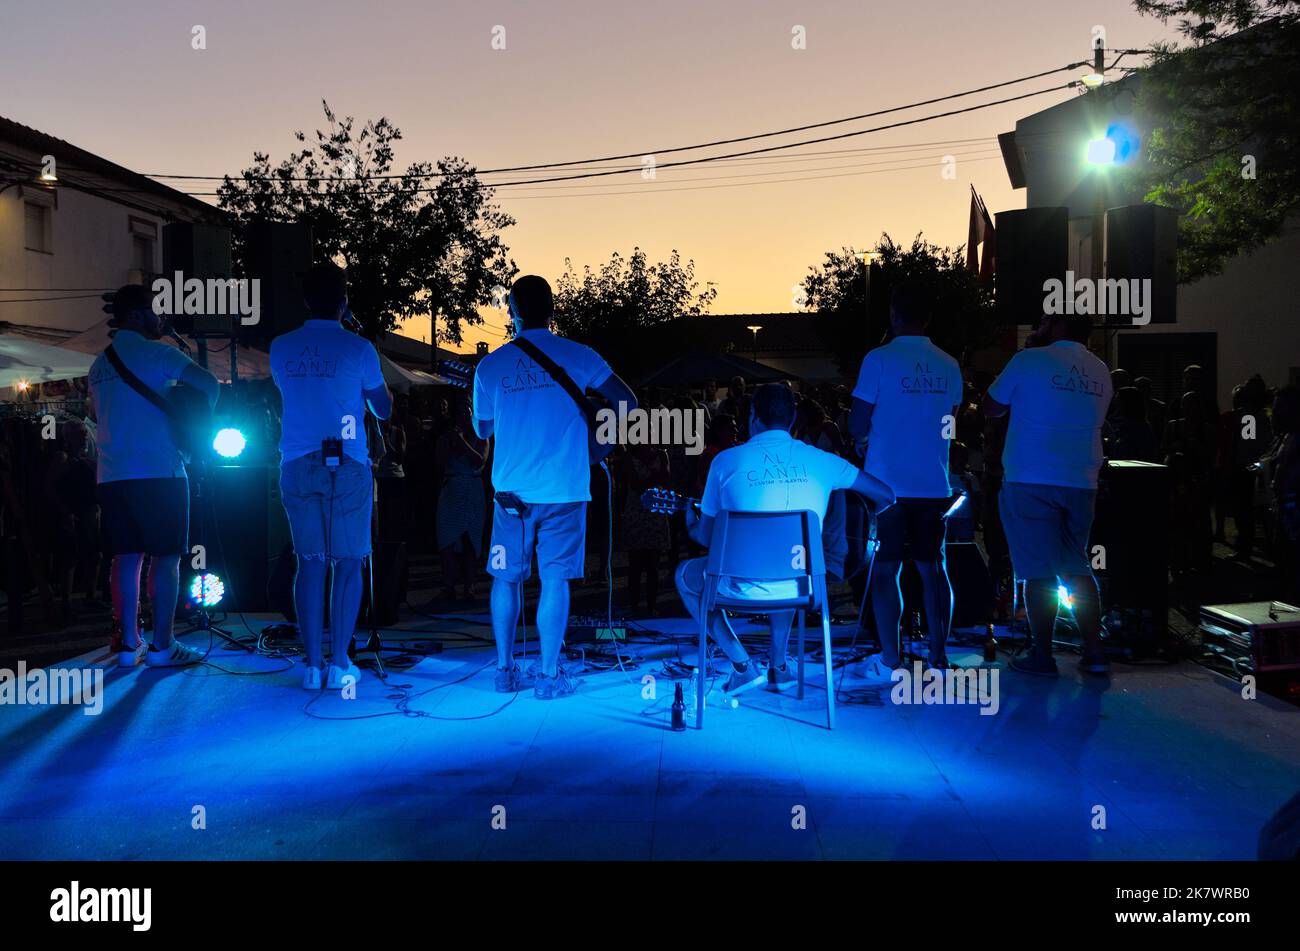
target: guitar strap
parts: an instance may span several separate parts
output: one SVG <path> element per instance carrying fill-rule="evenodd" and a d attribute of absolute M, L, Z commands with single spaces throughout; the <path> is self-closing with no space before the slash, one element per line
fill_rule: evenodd
<path fill-rule="evenodd" d="M 590 429 L 594 433 L 598 425 L 595 415 L 595 410 L 567 372 L 532 342 L 520 336 L 512 342 L 521 349 L 536 363 L 548 372 L 551 377 L 561 386 L 574 402 L 586 420 Z"/>
<path fill-rule="evenodd" d="M 123 381 L 162 412 L 166 418 L 171 419 L 172 415 L 170 407 L 163 397 L 149 387 L 125 365 L 120 356 L 114 349 L 114 345 L 110 345 L 105 351 L 105 355 Z"/>

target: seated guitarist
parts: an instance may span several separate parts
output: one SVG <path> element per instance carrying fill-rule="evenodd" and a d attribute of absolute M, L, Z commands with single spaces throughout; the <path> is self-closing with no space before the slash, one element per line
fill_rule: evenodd
<path fill-rule="evenodd" d="M 812 511 L 823 521 L 831 492 L 841 488 L 861 493 L 878 512 L 894 502 L 893 492 L 881 481 L 863 472 L 847 460 L 793 439 L 790 431 L 795 419 L 795 401 L 790 389 L 778 384 L 765 384 L 754 390 L 750 408 L 748 442 L 720 452 L 711 464 L 699 510 L 687 509 L 687 530 L 698 543 L 708 546 L 715 517 L 721 511 Z M 731 696 L 767 681 L 771 689 L 779 689 L 795 679 L 785 652 L 795 611 L 785 610 L 770 612 L 771 648 L 766 676 L 752 660 L 732 629 L 720 608 L 708 618 L 708 631 L 732 663 L 733 670 L 722 690 Z M 696 558 L 679 563 L 676 579 L 679 595 L 697 622 L 707 558 Z M 761 579 L 725 579 L 722 593 L 754 601 L 786 599 L 794 582 L 765 582 Z"/>
<path fill-rule="evenodd" d="M 182 666 L 198 662 L 202 655 L 173 639 L 173 624 L 179 589 L 179 560 L 188 551 L 189 485 L 183 457 L 175 442 L 167 415 L 119 374 L 106 353 L 97 357 L 89 371 L 90 412 L 97 423 L 97 481 L 107 553 L 112 557 L 110 580 L 114 616 L 120 625 L 119 666 L 131 668 L 143 661 L 150 666 Z M 218 380 L 176 348 L 160 343 L 164 325 L 152 306 L 152 295 L 143 285 L 131 284 L 121 287 L 112 298 L 110 326 L 116 328 L 111 347 L 130 375 L 161 397 L 174 381 L 186 384 L 202 392 L 214 406 L 219 393 Z M 141 566 L 145 555 L 151 556 L 148 581 L 154 629 L 146 639 L 138 627 Z"/>

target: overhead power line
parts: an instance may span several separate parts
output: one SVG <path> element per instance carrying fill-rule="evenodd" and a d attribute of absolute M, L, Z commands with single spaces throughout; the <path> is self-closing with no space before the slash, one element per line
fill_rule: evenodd
<path fill-rule="evenodd" d="M 909 110 L 969 96 L 1025 82 L 1088 65 L 1086 62 L 1077 62 L 1024 76 L 946 95 L 861 114 L 777 130 L 676 147 L 643 149 L 633 152 L 587 159 L 502 167 L 475 171 L 477 175 L 534 171 L 551 168 L 564 168 L 597 163 L 641 158 L 647 155 L 663 155 L 736 144 L 766 138 L 808 131 Z M 244 176 L 175 174 L 165 173 L 143 173 L 146 177 L 179 180 L 221 181 L 228 177 L 236 179 Z M 376 179 L 430 178 L 446 176 L 441 172 L 431 172 L 413 176 L 398 174 L 371 176 Z M 273 174 L 253 177 L 279 181 L 308 181 L 308 176 L 286 177 Z"/>
<path fill-rule="evenodd" d="M 849 132 L 791 143 L 776 145 L 713 156 L 659 163 L 655 166 L 656 170 L 712 163 L 734 158 L 767 154 L 805 146 L 846 139 L 977 111 L 1079 86 L 1079 81 L 1072 81 L 1064 84 L 962 108 Z M 641 166 L 630 166 L 626 168 L 609 171 L 585 172 L 546 178 L 488 183 L 475 181 L 466 187 L 490 189 L 538 185 L 642 172 Z M 437 188 L 415 188 L 403 190 L 407 194 L 432 193 Z M 192 197 L 216 197 L 218 192 L 185 192 Z"/>
<path fill-rule="evenodd" d="M 715 185 L 698 185 L 682 187 L 640 187 L 615 191 L 593 192 L 584 192 L 574 191 L 563 194 L 512 194 L 511 199 L 570 198 L 595 197 L 640 194 L 660 194 L 668 192 L 703 190 L 810 181 L 880 174 L 884 173 L 922 169 L 934 169 L 934 162 L 893 168 L 851 172 L 827 175 L 806 176 L 758 181 L 735 182 Z M 966 163 L 982 162 L 996 160 L 1000 156 L 984 156 L 984 157 L 964 159 Z"/>

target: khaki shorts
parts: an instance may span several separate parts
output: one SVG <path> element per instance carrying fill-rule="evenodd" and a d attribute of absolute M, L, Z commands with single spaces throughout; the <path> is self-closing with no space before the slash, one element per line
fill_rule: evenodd
<path fill-rule="evenodd" d="M 531 576 L 531 563 L 535 551 L 540 579 L 576 579 L 584 576 L 587 502 L 529 504 L 527 515 L 521 518 L 508 513 L 494 500 L 491 542 L 489 547 L 487 569 L 492 576 L 515 582 L 526 580 Z"/>
<path fill-rule="evenodd" d="M 1096 491 L 1082 488 L 1037 484 L 1006 482 L 999 495 L 999 510 L 1017 578 L 1028 580 L 1056 578 L 1066 576 L 1091 575 L 1088 545 L 1094 514 Z"/>

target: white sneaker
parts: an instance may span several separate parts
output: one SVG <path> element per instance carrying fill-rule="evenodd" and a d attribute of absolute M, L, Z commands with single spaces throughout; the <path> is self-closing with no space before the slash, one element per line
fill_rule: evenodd
<path fill-rule="evenodd" d="M 178 667 L 194 665 L 205 659 L 203 654 L 177 641 L 173 641 L 170 646 L 161 650 L 156 650 L 150 647 L 145 657 L 146 665 L 152 667 Z"/>
<path fill-rule="evenodd" d="M 135 647 L 129 647 L 124 644 L 117 654 L 119 668 L 133 668 L 146 660 L 147 644 L 143 638 L 138 638 Z"/>
<path fill-rule="evenodd" d="M 322 673 L 320 667 L 312 666 L 307 666 L 305 670 L 302 686 L 304 690 L 311 691 L 319 691 L 322 687 Z"/>
<path fill-rule="evenodd" d="M 852 676 L 856 679 L 872 684 L 888 685 L 894 681 L 892 675 L 894 669 L 884 664 L 880 654 L 873 654 L 853 666 Z"/>
<path fill-rule="evenodd" d="M 353 663 L 349 662 L 349 667 L 341 668 L 331 663 L 329 669 L 327 681 L 327 688 L 333 690 L 338 689 L 340 690 L 349 685 L 348 678 L 352 678 L 349 683 L 354 686 L 358 683 L 361 675 L 360 669 Z"/>

